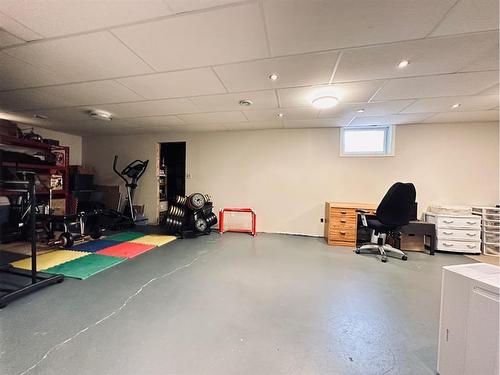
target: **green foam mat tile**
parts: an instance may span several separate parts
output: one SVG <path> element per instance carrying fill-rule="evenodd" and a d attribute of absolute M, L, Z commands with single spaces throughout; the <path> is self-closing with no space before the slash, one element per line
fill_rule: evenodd
<path fill-rule="evenodd" d="M 105 240 L 115 241 L 120 242 L 124 242 L 134 240 L 141 237 L 145 236 L 145 234 L 144 233 L 136 232 L 121 232 L 123 233 L 119 233 L 109 236 L 106 237 Z"/>
<path fill-rule="evenodd" d="M 64 263 L 44 270 L 42 271 L 45 272 L 55 274 L 62 274 L 65 276 L 80 279 L 86 279 L 91 276 L 107 269 L 126 260 L 126 258 L 117 257 L 94 254 L 89 254 L 89 255 L 70 261 Z"/>

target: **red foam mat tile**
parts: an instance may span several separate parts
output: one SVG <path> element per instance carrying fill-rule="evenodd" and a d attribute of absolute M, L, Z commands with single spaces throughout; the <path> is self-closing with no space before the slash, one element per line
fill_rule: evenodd
<path fill-rule="evenodd" d="M 152 249 L 157 246 L 151 245 L 134 243 L 130 242 L 124 242 L 104 249 L 97 252 L 98 254 L 110 256 L 119 257 L 133 258 Z"/>

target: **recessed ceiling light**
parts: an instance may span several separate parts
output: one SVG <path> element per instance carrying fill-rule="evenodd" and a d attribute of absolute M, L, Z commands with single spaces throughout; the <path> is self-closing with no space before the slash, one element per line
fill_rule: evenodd
<path fill-rule="evenodd" d="M 277 75 L 279 74 L 273 73 L 269 75 L 269 79 L 274 81 L 278 80 L 279 76 Z"/>
<path fill-rule="evenodd" d="M 398 65 L 399 68 L 404 68 L 408 66 L 409 64 L 409 60 L 403 60 L 399 62 Z"/>
<path fill-rule="evenodd" d="M 284 114 L 282 113 L 278 113 L 278 115 L 276 115 L 280 118 L 283 118 L 284 116 Z"/>
<path fill-rule="evenodd" d="M 112 119 L 112 115 L 109 113 L 104 111 L 98 110 L 93 110 L 89 112 L 89 117 L 93 119 L 107 121 L 111 121 Z"/>
<path fill-rule="evenodd" d="M 239 101 L 239 104 L 242 106 L 249 106 L 253 104 L 253 102 L 251 100 L 247 99 L 243 99 Z"/>
<path fill-rule="evenodd" d="M 338 98 L 331 96 L 323 96 L 316 98 L 312 101 L 312 105 L 316 108 L 321 109 L 325 109 L 333 107 L 337 105 L 338 103 Z"/>
<path fill-rule="evenodd" d="M 451 107 L 454 109 L 458 108 L 462 105 L 459 103 L 455 103 L 457 104 L 453 104 Z"/>
<path fill-rule="evenodd" d="M 362 113 L 365 112 L 365 109 L 358 109 L 357 111 L 358 113 Z"/>

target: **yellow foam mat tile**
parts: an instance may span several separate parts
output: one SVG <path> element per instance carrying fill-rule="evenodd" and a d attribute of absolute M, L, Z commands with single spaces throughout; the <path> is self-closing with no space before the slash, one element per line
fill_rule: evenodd
<path fill-rule="evenodd" d="M 37 256 L 37 271 L 39 271 L 53 267 L 72 260 L 77 259 L 90 254 L 91 253 L 78 251 L 61 250 L 57 250 Z M 31 270 L 31 256 L 30 258 L 24 259 L 11 263 L 15 267 L 23 269 Z"/>
<path fill-rule="evenodd" d="M 161 246 L 170 242 L 176 239 L 176 237 L 174 236 L 162 235 L 145 235 L 145 236 L 138 238 L 128 242 L 143 244 L 150 245 Z"/>

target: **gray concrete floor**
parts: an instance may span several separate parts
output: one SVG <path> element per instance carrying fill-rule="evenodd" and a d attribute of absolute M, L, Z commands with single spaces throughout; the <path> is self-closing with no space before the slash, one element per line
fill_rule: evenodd
<path fill-rule="evenodd" d="M 255 239 L 248 235 L 227 233 L 176 241 L 82 281 L 70 279 L 19 300 L 0 311 L 0 374 L 190 374 L 435 374 L 440 291 L 440 272 L 443 265 L 474 262 L 460 255 L 438 254 L 433 257 L 420 253 L 410 253 L 407 263 L 393 258 L 383 265 L 375 256 L 354 254 L 351 250 L 326 246 L 322 239 L 280 235 L 259 234 Z"/>

